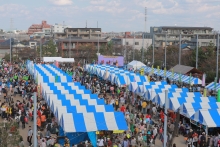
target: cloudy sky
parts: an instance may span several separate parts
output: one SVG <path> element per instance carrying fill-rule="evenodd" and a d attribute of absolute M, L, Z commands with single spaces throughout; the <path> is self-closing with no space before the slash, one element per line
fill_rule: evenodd
<path fill-rule="evenodd" d="M 10 30 L 10 19 L 13 18 L 13 28 L 18 29 L 27 30 L 30 25 L 39 23 L 43 20 L 47 20 L 49 24 L 61 23 L 65 22 L 65 24 L 75 27 L 85 27 L 87 22 L 87 27 L 97 27 L 97 21 L 104 32 L 117 31 L 144 31 L 144 10 L 147 6 L 147 32 L 150 26 L 201 26 L 208 26 L 220 31 L 220 0 L 0 0 L 0 28 L 7 30 Z"/>

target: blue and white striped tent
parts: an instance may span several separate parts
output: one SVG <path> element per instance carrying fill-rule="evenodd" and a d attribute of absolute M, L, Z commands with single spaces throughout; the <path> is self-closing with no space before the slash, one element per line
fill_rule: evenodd
<path fill-rule="evenodd" d="M 154 68 L 153 69 L 153 73 L 160 76 L 165 77 L 167 77 L 172 80 L 177 81 L 181 80 L 183 83 L 187 83 L 187 85 L 190 81 L 190 84 L 197 85 L 201 85 L 202 83 L 202 82 L 199 78 L 195 78 L 188 76 L 180 74 L 182 75 L 180 75 L 177 73 L 173 73 L 173 77 L 172 74 L 172 72 L 168 71 L 167 70 L 165 75 L 164 71 L 165 72 L 164 70 L 160 70 L 158 74 L 158 69 Z M 144 66 L 146 67 L 143 67 L 146 73 L 152 73 L 152 67 Z"/>
<path fill-rule="evenodd" d="M 216 92 L 219 88 L 220 90 L 220 83 L 211 82 L 210 84 L 205 87 L 209 90 L 211 90 L 215 91 L 216 89 Z"/>
<path fill-rule="evenodd" d="M 169 109 L 173 110 L 174 111 L 175 111 L 181 107 L 181 105 L 183 105 L 185 103 L 196 103 L 205 102 L 203 103 L 212 102 L 216 102 L 216 99 L 213 97 L 202 97 L 200 93 L 195 92 L 191 93 L 193 92 L 189 92 L 185 93 L 181 93 L 181 95 L 187 95 L 185 96 L 172 97 L 174 98 L 171 97 L 169 100 Z M 176 93 L 179 95 L 180 95 L 180 93 Z"/>
<path fill-rule="evenodd" d="M 201 110 L 212 109 L 220 109 L 220 102 L 210 102 L 206 103 L 183 103 L 185 104 L 181 105 L 180 110 L 180 114 L 181 114 L 189 118 L 196 113 L 196 111 L 200 110 L 203 109 Z"/>
<path fill-rule="evenodd" d="M 121 87 L 121 86 L 128 85 L 132 82 L 148 82 L 148 80 L 146 76 L 139 75 L 134 73 L 128 73 L 130 74 L 121 75 L 117 75 L 115 82 L 115 84 Z"/>
<path fill-rule="evenodd" d="M 154 91 L 153 93 L 154 89 L 159 89 L 163 87 L 165 86 L 163 85 L 167 85 L 167 82 L 155 82 L 155 84 L 145 85 L 143 90 L 144 92 L 144 99 L 147 100 L 152 100 L 153 98 L 154 96 L 155 98 L 155 94 Z"/>
<path fill-rule="evenodd" d="M 198 111 L 190 118 L 193 120 L 200 123 L 201 124 L 205 125 L 207 127 L 211 128 L 220 127 L 220 120 L 219 122 L 220 114 L 220 110 L 218 109 L 210 109 L 206 110 L 208 109 L 204 110 L 203 109 Z"/>
<path fill-rule="evenodd" d="M 85 132 L 103 130 L 127 130 L 127 126 L 124 117 L 123 113 L 119 112 L 114 112 L 112 105 L 105 105 L 103 100 L 98 98 L 98 96 L 87 91 L 84 86 L 81 86 L 76 83 L 67 83 L 69 79 L 62 74 L 59 70 L 55 69 L 49 65 L 35 65 L 36 72 L 38 80 L 41 84 L 42 90 L 46 97 L 46 101 L 47 101 L 52 110 L 58 118 L 61 126 L 66 133 L 71 132 Z M 60 76 L 59 81 L 55 81 L 55 76 Z"/>
<path fill-rule="evenodd" d="M 153 102 L 161 106 L 162 107 L 164 106 L 165 102 L 165 94 L 164 90 L 161 90 L 161 92 L 159 91 L 156 96 L 155 95 L 152 99 L 152 103 Z M 184 93 L 188 92 L 188 89 L 186 88 L 177 88 L 176 84 L 174 87 L 170 87 L 166 90 L 169 90 L 168 97 L 168 99 L 172 97 L 173 96 L 169 93 Z"/>

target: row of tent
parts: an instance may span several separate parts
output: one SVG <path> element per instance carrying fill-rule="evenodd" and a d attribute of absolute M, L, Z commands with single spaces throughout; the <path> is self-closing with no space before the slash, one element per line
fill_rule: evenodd
<path fill-rule="evenodd" d="M 210 90 L 217 91 L 220 89 L 220 83 L 214 82 L 212 82 L 206 86 L 206 89 Z"/>
<path fill-rule="evenodd" d="M 34 64 L 29 63 L 32 61 L 28 61 L 27 66 L 30 73 L 33 68 L 34 70 L 32 72 L 39 85 L 41 85 L 41 90 L 44 97 L 47 103 L 55 115 L 61 127 L 65 133 L 83 132 L 87 132 L 105 130 L 127 130 L 127 125 L 124 116 L 123 112 L 115 112 L 112 105 L 106 105 L 103 99 L 99 99 L 97 95 L 92 93 L 79 83 L 72 81 L 71 77 L 61 70 L 54 65 Z M 59 77 L 57 81 L 56 82 L 56 77 Z"/>
<path fill-rule="evenodd" d="M 158 75 L 159 76 L 168 78 L 173 81 L 179 81 L 187 84 L 194 85 L 200 85 L 202 84 L 202 80 L 198 79 L 200 78 L 195 78 L 190 76 L 179 74 L 181 73 L 176 73 L 169 71 L 153 68 L 154 67 L 142 66 L 144 67 L 140 67 L 144 69 L 145 73 Z"/>
<path fill-rule="evenodd" d="M 168 100 L 167 105 L 169 109 L 174 111 L 176 112 L 179 110 L 181 114 L 195 121 L 208 127 L 220 127 L 220 103 L 216 102 L 216 98 L 214 97 L 206 97 L 202 96 L 200 92 L 191 92 L 186 88 L 178 88 L 177 85 L 169 85 L 165 82 L 154 82 L 134 81 L 136 82 L 131 81 L 128 84 L 129 91 L 133 91 L 132 92 L 141 96 L 146 100 L 151 101 L 161 107 L 164 107 L 165 103 L 165 90 L 168 90 Z M 92 74 L 96 74 L 97 76 L 104 77 L 101 75 L 105 75 L 109 71 L 109 77 L 111 77 L 111 74 L 114 74 L 121 70 L 122 73 L 126 73 L 125 75 L 134 74 L 133 72 L 127 73 L 125 72 L 130 72 L 128 71 L 124 71 L 121 69 L 104 65 L 100 66 L 100 65 L 93 66 L 95 65 L 87 65 L 87 71 L 92 72 Z M 110 81 L 117 85 L 117 80 L 113 81 Z M 104 80 L 109 80 L 108 78 Z M 117 69 L 115 70 L 112 69 Z"/>
<path fill-rule="evenodd" d="M 85 70 L 92 74 L 98 75 L 97 76 L 102 78 L 102 79 L 110 81 L 111 83 L 115 83 L 117 86 L 122 87 L 123 87 L 130 84 L 132 82 L 148 82 L 148 77 L 138 74 L 135 73 L 130 71 L 115 67 L 108 65 L 97 65 L 93 64 L 95 65 L 86 65 Z"/>

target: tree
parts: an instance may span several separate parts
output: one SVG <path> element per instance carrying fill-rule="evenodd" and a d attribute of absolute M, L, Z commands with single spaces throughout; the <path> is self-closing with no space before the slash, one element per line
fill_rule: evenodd
<path fill-rule="evenodd" d="M 21 136 L 20 136 L 18 127 L 17 122 L 1 122 L 0 125 L 0 146 L 3 147 L 14 147 L 19 145 Z"/>
<path fill-rule="evenodd" d="M 57 51 L 56 50 L 57 46 L 58 45 L 54 44 L 53 40 L 50 40 L 50 41 L 46 43 L 46 44 L 42 46 L 42 54 L 41 52 L 43 58 L 44 57 L 46 56 L 47 57 L 53 57 L 57 56 Z M 40 47 L 38 47 L 37 50 L 38 56 L 40 56 Z"/>

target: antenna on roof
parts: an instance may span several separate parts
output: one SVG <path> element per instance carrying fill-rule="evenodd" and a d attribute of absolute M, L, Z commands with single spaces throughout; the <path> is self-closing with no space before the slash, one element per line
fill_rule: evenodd
<path fill-rule="evenodd" d="M 147 17 L 147 7 L 145 7 L 145 30 L 144 30 L 146 33 L 146 29 Z"/>
<path fill-rule="evenodd" d="M 86 29 L 87 27 L 87 19 L 86 21 Z"/>
<path fill-rule="evenodd" d="M 65 21 L 63 21 L 63 27 L 65 25 Z"/>

